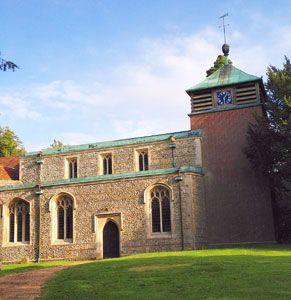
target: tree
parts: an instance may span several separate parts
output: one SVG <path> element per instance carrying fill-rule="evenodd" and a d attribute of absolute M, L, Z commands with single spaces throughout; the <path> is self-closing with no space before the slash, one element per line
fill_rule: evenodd
<path fill-rule="evenodd" d="M 16 64 L 11 61 L 7 61 L 2 58 L 1 57 L 1 52 L 0 55 L 0 69 L 1 71 L 12 70 L 14 72 L 16 68 L 20 69 L 19 68 Z"/>
<path fill-rule="evenodd" d="M 51 144 L 49 148 L 57 149 L 61 148 L 65 146 L 61 141 L 57 140 L 54 139 L 52 144 Z"/>
<path fill-rule="evenodd" d="M 9 156 L 19 155 L 24 153 L 25 149 L 21 141 L 15 133 L 7 127 L 2 128 L 1 126 L 0 129 L 0 157 Z"/>
<path fill-rule="evenodd" d="M 218 56 L 212 67 L 206 71 L 207 77 L 211 75 L 213 73 L 220 68 L 225 65 L 226 61 L 226 57 L 223 55 L 218 55 Z M 232 62 L 229 58 L 228 60 L 228 64 L 232 64 Z"/>
<path fill-rule="evenodd" d="M 247 136 L 247 145 L 244 151 L 247 157 L 251 163 L 254 169 L 262 173 L 264 177 L 268 179 L 272 200 L 272 204 L 275 221 L 275 229 L 277 233 L 277 238 L 280 242 L 280 231 L 282 227 L 280 223 L 281 216 L 280 215 L 280 201 L 285 193 L 290 190 L 291 172 L 291 66 L 289 58 L 285 57 L 282 70 L 270 65 L 267 70 L 267 82 L 265 86 L 267 94 L 267 99 L 265 107 L 265 114 L 260 117 L 255 115 L 255 122 L 249 125 Z"/>

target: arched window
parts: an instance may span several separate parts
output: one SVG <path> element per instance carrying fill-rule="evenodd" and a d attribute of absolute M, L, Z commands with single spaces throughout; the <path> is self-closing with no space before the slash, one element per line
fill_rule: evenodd
<path fill-rule="evenodd" d="M 73 237 L 73 205 L 72 201 L 73 200 L 68 197 L 63 196 L 57 200 L 57 207 L 56 205 L 57 213 L 57 239 L 62 240 L 71 240 Z"/>
<path fill-rule="evenodd" d="M 139 153 L 139 157 L 138 155 L 139 161 L 139 171 L 144 171 L 149 169 L 148 164 L 148 155 L 147 151 L 142 151 L 140 152 Z"/>
<path fill-rule="evenodd" d="M 105 175 L 112 174 L 112 155 L 110 154 L 108 154 L 103 157 L 103 174 Z"/>
<path fill-rule="evenodd" d="M 171 221 L 170 198 L 170 193 L 168 189 L 162 186 L 157 186 L 152 189 L 150 194 L 151 198 L 151 210 L 152 232 L 154 233 L 161 232 L 159 233 L 167 232 L 171 232 Z"/>
<path fill-rule="evenodd" d="M 29 205 L 28 203 L 22 200 L 18 200 L 10 207 L 9 214 L 9 241 L 12 242 L 28 242 L 30 239 L 30 224 Z"/>
<path fill-rule="evenodd" d="M 72 159 L 68 159 L 69 174 L 69 178 L 76 178 L 78 177 L 78 173 L 77 160 L 76 158 L 70 158 Z"/>

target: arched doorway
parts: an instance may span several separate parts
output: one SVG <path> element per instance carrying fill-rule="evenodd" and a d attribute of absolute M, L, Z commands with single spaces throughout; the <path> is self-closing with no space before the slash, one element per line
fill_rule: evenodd
<path fill-rule="evenodd" d="M 119 257 L 119 230 L 117 226 L 114 222 L 110 221 L 104 226 L 103 233 L 103 258 L 110 258 Z"/>

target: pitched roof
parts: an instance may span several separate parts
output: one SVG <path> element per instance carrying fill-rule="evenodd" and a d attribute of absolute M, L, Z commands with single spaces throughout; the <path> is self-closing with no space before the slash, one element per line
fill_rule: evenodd
<path fill-rule="evenodd" d="M 195 130 L 176 132 L 147 136 L 124 139 L 109 141 L 99 142 L 88 144 L 66 146 L 59 148 L 48 148 L 41 151 L 42 155 L 46 155 L 62 153 L 69 152 L 81 151 L 93 149 L 102 149 L 107 148 L 124 146 L 131 145 L 146 143 L 156 142 L 168 140 L 173 135 L 176 139 L 192 137 L 200 137 L 202 134 L 202 130 L 197 129 Z M 23 155 L 23 157 L 38 155 L 41 152 L 28 152 Z"/>
<path fill-rule="evenodd" d="M 208 89 L 216 87 L 231 85 L 248 82 L 253 81 L 257 81 L 261 80 L 261 78 L 253 75 L 248 74 L 242 71 L 230 64 L 226 64 L 220 68 L 204 80 L 188 89 L 185 91 L 188 93 L 196 91 Z"/>
<path fill-rule="evenodd" d="M 0 157 L 0 180 L 18 180 L 19 178 L 19 157 L 13 156 L 9 157 Z"/>

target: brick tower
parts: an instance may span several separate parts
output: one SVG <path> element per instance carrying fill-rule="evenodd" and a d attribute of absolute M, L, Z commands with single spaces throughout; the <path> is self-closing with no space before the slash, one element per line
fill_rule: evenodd
<path fill-rule="evenodd" d="M 203 164 L 206 173 L 205 180 L 205 197 L 207 216 L 207 233 L 209 246 L 233 244 L 254 243 L 275 242 L 270 194 L 266 182 L 255 173 L 242 151 L 246 144 L 246 135 L 248 124 L 254 121 L 254 113 L 260 115 L 263 111 L 263 105 L 265 97 L 265 91 L 261 78 L 246 73 L 229 64 L 227 58 L 230 46 L 224 44 L 222 48 L 225 56 L 225 64 L 202 82 L 192 87 L 186 91 L 191 98 L 191 114 L 190 112 L 191 129 L 199 128 L 203 130 L 202 146 Z"/>

